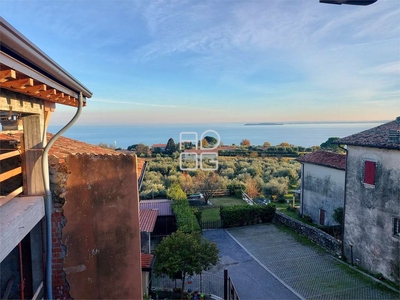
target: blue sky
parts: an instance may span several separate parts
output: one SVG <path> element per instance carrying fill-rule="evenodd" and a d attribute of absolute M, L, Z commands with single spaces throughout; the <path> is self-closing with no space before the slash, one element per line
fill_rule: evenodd
<path fill-rule="evenodd" d="M 381 0 L 370 6 L 333 5 L 321 4 L 316 0 L 273 0 L 151 1 L 93 1 L 80 0 L 70 1 L 1 1 L 0 13 L 11 24 L 93 92 L 80 120 L 79 124 L 112 123 L 252 122 L 274 121 L 391 120 L 400 115 L 400 17 L 400 0 Z M 75 111 L 59 105 L 52 117 L 51 124 L 64 123 Z"/>

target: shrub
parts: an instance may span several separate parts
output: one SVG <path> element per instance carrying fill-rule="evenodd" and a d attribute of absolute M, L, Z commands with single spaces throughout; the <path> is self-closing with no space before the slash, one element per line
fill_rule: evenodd
<path fill-rule="evenodd" d="M 332 216 L 335 221 L 341 225 L 342 225 L 343 221 L 343 209 L 344 208 L 340 207 L 336 209 L 335 208 L 334 212 Z"/>
<path fill-rule="evenodd" d="M 302 217 L 305 221 L 312 223 L 313 222 L 312 218 L 308 215 L 303 214 Z"/>
<path fill-rule="evenodd" d="M 195 215 L 189 204 L 188 200 L 178 200 L 173 202 L 172 207 L 173 211 L 175 215 L 178 229 L 183 232 L 188 233 L 197 232 L 201 232 L 201 228 L 199 224 L 198 220 Z"/>
<path fill-rule="evenodd" d="M 292 206 L 294 205 L 289 204 L 286 209 L 287 210 L 292 212 L 296 212 L 297 210 L 297 208 L 295 207 Z"/>
<path fill-rule="evenodd" d="M 246 205 L 235 205 L 237 206 L 224 207 L 220 207 L 221 220 L 223 221 L 223 227 L 235 227 L 254 224 L 270 222 L 274 216 L 275 212 L 275 205 L 256 205 L 252 206 Z"/>

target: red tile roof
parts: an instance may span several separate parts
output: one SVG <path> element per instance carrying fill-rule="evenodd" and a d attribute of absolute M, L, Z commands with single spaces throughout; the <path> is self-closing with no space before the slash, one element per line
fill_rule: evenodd
<path fill-rule="evenodd" d="M 171 209 L 172 200 L 162 199 L 160 200 L 142 200 L 139 202 L 140 206 L 140 210 L 149 209 L 154 209 L 158 210 L 158 216 L 169 216 L 173 215 L 172 208 Z"/>
<path fill-rule="evenodd" d="M 83 154 L 106 155 L 133 155 L 131 154 L 124 154 L 115 150 L 107 148 L 103 148 L 99 146 L 90 144 L 61 136 L 56 141 L 52 147 L 50 148 L 49 155 L 52 155 L 60 159 L 64 159 L 70 155 Z M 0 140 L 12 141 L 12 140 L 20 142 L 22 131 L 8 131 L 6 132 L 0 132 Z M 145 161 L 144 159 L 138 158 L 138 173 L 140 176 Z M 50 140 L 53 134 L 47 133 L 47 139 Z"/>
<path fill-rule="evenodd" d="M 141 253 L 141 258 L 142 270 L 145 269 L 151 269 L 153 265 L 154 257 L 153 255 L 149 254 Z"/>
<path fill-rule="evenodd" d="M 335 153 L 327 151 L 319 150 L 321 151 L 316 151 L 306 155 L 298 157 L 296 160 L 302 163 L 307 163 L 324 166 L 337 169 L 344 170 L 346 169 L 346 155 L 342 154 Z"/>
<path fill-rule="evenodd" d="M 199 155 L 202 153 L 206 154 L 209 153 L 218 153 L 218 149 L 187 149 L 182 152 L 185 154 L 193 154 L 195 153 Z"/>
<path fill-rule="evenodd" d="M 163 148 L 164 148 L 168 145 L 166 144 L 154 144 L 150 147 L 153 148 L 158 148 L 156 147 Z"/>
<path fill-rule="evenodd" d="M 350 136 L 339 139 L 334 143 L 341 144 L 360 146 L 378 148 L 382 148 L 395 149 L 400 150 L 400 116 L 395 120 L 381 125 Z"/>
<path fill-rule="evenodd" d="M 147 232 L 153 232 L 154 228 L 157 218 L 158 214 L 158 210 L 148 209 L 141 209 L 140 212 L 140 231 Z"/>

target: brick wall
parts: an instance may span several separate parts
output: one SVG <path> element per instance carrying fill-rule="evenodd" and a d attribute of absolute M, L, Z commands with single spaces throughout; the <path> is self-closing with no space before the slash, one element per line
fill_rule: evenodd
<path fill-rule="evenodd" d="M 65 224 L 65 219 L 63 215 L 63 210 L 61 204 L 55 203 L 53 208 L 52 217 L 52 269 L 53 291 L 53 295 L 54 299 L 70 299 L 69 290 L 69 286 L 66 281 L 65 274 L 63 270 L 64 259 L 65 255 L 64 247 L 61 242 L 62 240 L 62 229 Z"/>

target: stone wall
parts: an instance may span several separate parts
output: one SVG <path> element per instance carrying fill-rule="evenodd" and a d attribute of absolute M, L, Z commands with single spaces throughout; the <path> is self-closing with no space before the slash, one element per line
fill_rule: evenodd
<path fill-rule="evenodd" d="M 336 256 L 340 256 L 341 252 L 342 242 L 338 240 L 326 233 L 319 229 L 292 218 L 278 211 L 277 210 L 275 216 L 273 220 L 274 223 L 284 225 L 290 228 L 297 233 L 307 238 L 312 241 L 332 254 Z"/>

